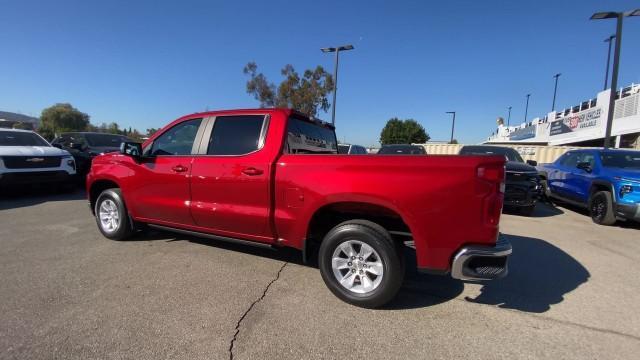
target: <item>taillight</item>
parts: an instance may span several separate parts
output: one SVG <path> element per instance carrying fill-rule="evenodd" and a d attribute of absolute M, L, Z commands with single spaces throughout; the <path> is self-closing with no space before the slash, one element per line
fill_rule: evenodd
<path fill-rule="evenodd" d="M 483 216 L 486 224 L 493 226 L 497 226 L 499 222 L 504 200 L 505 184 L 505 169 L 504 165 L 490 164 L 492 165 L 482 165 L 477 168 L 477 177 L 488 185 L 488 192 L 483 199 Z"/>

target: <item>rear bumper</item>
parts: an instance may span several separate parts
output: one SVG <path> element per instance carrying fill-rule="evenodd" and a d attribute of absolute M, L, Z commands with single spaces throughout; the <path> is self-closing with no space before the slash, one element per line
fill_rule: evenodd
<path fill-rule="evenodd" d="M 475 245 L 463 247 L 456 253 L 452 262 L 451 272 L 451 276 L 456 279 L 465 280 L 487 280 L 500 278 L 506 276 L 508 272 L 508 258 L 512 251 L 511 245 L 506 238 L 500 236 L 495 247 Z"/>
<path fill-rule="evenodd" d="M 617 203 L 616 206 L 616 215 L 623 218 L 631 220 L 640 221 L 640 204 L 629 204 Z"/>

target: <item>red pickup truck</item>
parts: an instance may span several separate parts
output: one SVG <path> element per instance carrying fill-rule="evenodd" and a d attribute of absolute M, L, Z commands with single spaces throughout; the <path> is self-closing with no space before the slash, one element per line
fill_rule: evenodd
<path fill-rule="evenodd" d="M 289 109 L 254 109 L 197 113 L 177 119 L 156 133 L 143 144 L 123 143 L 120 151 L 95 157 L 87 179 L 88 198 L 99 229 L 106 238 L 121 240 L 147 226 L 220 240 L 280 248 L 289 247 L 301 250 L 304 261 L 316 255 L 323 280 L 334 294 L 345 301 L 363 307 L 378 307 L 391 300 L 400 288 L 404 274 L 403 244 L 413 239 L 418 270 L 448 275 L 465 280 L 492 279 L 506 275 L 511 245 L 499 239 L 499 221 L 503 202 L 505 158 L 496 156 L 357 155 L 338 155 L 334 127 Z"/>

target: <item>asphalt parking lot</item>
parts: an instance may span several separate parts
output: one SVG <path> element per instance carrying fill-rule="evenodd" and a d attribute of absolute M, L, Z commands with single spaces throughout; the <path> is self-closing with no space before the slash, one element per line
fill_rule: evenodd
<path fill-rule="evenodd" d="M 76 359 L 114 358 L 123 359 L 260 359 L 265 358 L 294 359 L 307 358 L 428 359 L 477 358 L 481 359 L 592 358 L 623 359 L 638 358 L 640 343 L 640 226 L 630 225 L 610 227 L 596 226 L 588 217 L 572 209 L 539 205 L 533 218 L 503 215 L 502 231 L 511 240 L 514 250 L 508 278 L 484 284 L 463 283 L 446 278 L 409 273 L 398 298 L 383 310 L 365 310 L 342 303 L 327 290 L 316 268 L 303 266 L 295 253 L 270 251 L 225 244 L 157 231 L 125 242 L 110 241 L 100 236 L 81 192 L 60 195 L 30 194 L 0 198 L 0 358 L 45 359 L 55 358 Z"/>

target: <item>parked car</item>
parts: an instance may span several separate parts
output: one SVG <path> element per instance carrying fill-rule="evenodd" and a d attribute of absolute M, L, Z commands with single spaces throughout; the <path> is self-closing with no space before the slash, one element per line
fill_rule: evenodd
<path fill-rule="evenodd" d="M 51 146 L 46 140 L 36 133 L 29 130 L 7 129 L 0 129 L 0 183 L 3 188 L 13 186 L 21 186 L 35 184 L 70 184 L 71 177 L 76 174 L 75 162 L 69 152 Z"/>
<path fill-rule="evenodd" d="M 363 146 L 350 144 L 338 144 L 338 153 L 341 154 L 367 154 L 367 150 Z"/>
<path fill-rule="evenodd" d="M 577 205 L 588 209 L 592 219 L 595 223 L 605 225 L 612 225 L 619 219 L 640 221 L 640 151 L 607 149 L 585 149 L 570 151 L 564 154 L 553 163 L 538 166 L 544 190 L 547 195 L 556 199 Z"/>
<path fill-rule="evenodd" d="M 95 157 L 87 179 L 87 195 L 99 229 L 105 237 L 118 240 L 132 236 L 141 225 L 219 240 L 275 248 L 289 247 L 301 250 L 304 262 L 317 255 L 321 275 L 329 289 L 344 301 L 364 307 L 378 307 L 391 300 L 400 288 L 404 276 L 403 241 L 413 238 L 417 267 L 422 271 L 450 275 L 457 279 L 492 279 L 506 275 L 511 246 L 497 235 L 503 198 L 504 157 L 472 156 L 366 156 L 362 157 L 337 155 L 337 138 L 332 126 L 288 109 L 256 109 L 199 113 L 180 118 L 159 131 L 143 144 L 124 143 L 120 153 L 109 153 Z"/>
<path fill-rule="evenodd" d="M 123 135 L 94 132 L 70 132 L 63 133 L 52 141 L 53 146 L 69 151 L 76 161 L 78 173 L 83 178 L 90 169 L 92 158 L 100 154 L 119 151 L 121 143 L 129 141 L 130 142 L 135 141 Z"/>
<path fill-rule="evenodd" d="M 527 216 L 531 216 L 535 209 L 536 202 L 539 198 L 542 192 L 538 172 L 535 166 L 537 163 L 532 160 L 525 162 L 516 149 L 506 147 L 487 145 L 474 145 L 472 146 L 463 146 L 459 153 L 461 155 L 499 155 L 503 156 L 507 159 L 506 168 L 506 184 L 504 205 L 518 210 L 523 214 Z"/>
<path fill-rule="evenodd" d="M 416 145 L 402 144 L 396 144 L 392 145 L 383 145 L 379 150 L 377 154 L 388 155 L 392 154 L 395 155 L 414 155 L 427 154 L 423 146 Z"/>

